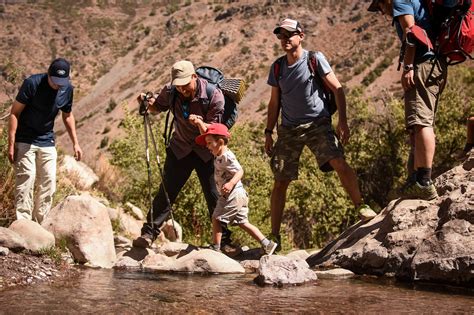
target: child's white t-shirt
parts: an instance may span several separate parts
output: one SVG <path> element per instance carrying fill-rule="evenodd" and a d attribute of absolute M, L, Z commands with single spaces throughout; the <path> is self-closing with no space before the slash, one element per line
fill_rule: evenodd
<path fill-rule="evenodd" d="M 231 180 L 235 173 L 242 169 L 242 167 L 234 154 L 231 150 L 227 149 L 222 155 L 215 157 L 214 162 L 214 176 L 218 192 L 221 194 L 221 189 L 224 184 Z M 240 180 L 235 186 L 234 189 L 238 188 L 244 188 Z"/>

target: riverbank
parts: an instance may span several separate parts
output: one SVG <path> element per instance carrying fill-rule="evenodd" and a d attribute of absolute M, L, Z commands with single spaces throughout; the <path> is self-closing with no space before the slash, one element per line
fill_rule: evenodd
<path fill-rule="evenodd" d="M 42 283 L 52 283 L 56 281 L 75 277 L 79 276 L 80 272 L 69 264 L 64 260 L 56 261 L 46 255 L 37 256 L 24 253 L 16 253 L 10 252 L 5 256 L 0 256 L 0 291 L 17 286 L 21 286 Z"/>

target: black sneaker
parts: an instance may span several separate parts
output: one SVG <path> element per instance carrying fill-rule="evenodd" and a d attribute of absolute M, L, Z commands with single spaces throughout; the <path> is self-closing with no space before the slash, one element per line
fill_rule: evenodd
<path fill-rule="evenodd" d="M 222 253 L 222 252 L 218 246 L 214 244 L 212 244 L 209 246 L 209 250 L 210 249 L 217 252 Z"/>
<path fill-rule="evenodd" d="M 154 241 L 153 237 L 148 234 L 144 234 L 142 235 L 134 240 L 133 239 L 132 245 L 133 247 L 144 248 L 150 248 Z"/>

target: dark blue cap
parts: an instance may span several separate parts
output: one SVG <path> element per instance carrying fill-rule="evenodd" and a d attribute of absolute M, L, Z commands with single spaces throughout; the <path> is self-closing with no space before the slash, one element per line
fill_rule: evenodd
<path fill-rule="evenodd" d="M 50 77 L 52 82 L 57 85 L 62 86 L 68 85 L 70 82 L 70 65 L 68 61 L 62 58 L 58 58 L 53 61 L 50 66 L 48 70 L 48 74 Z"/>

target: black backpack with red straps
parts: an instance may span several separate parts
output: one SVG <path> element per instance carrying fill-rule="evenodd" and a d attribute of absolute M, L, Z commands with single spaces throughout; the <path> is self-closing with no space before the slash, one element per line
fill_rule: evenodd
<path fill-rule="evenodd" d="M 316 81 L 317 84 L 322 87 L 323 93 L 323 100 L 327 106 L 328 110 L 331 116 L 337 111 L 337 107 L 334 94 L 331 89 L 328 88 L 319 74 L 318 69 L 318 61 L 316 55 L 317 52 L 313 51 L 309 51 L 308 54 L 307 64 L 310 71 L 311 75 Z M 280 71 L 282 63 L 286 55 L 280 57 L 275 61 L 274 68 L 274 75 L 278 84 L 280 77 Z M 281 106 L 280 102 L 278 106 Z"/>
<path fill-rule="evenodd" d="M 425 46 L 430 50 L 433 50 L 437 56 L 445 59 L 449 65 L 453 65 L 463 62 L 468 59 L 474 59 L 471 54 L 474 50 L 474 1 L 470 0 L 453 0 L 449 1 L 443 0 L 425 0 L 424 4 L 429 13 L 433 34 L 432 39 L 428 38 L 426 31 L 418 25 L 414 25 L 410 30 L 409 36 Z"/>

